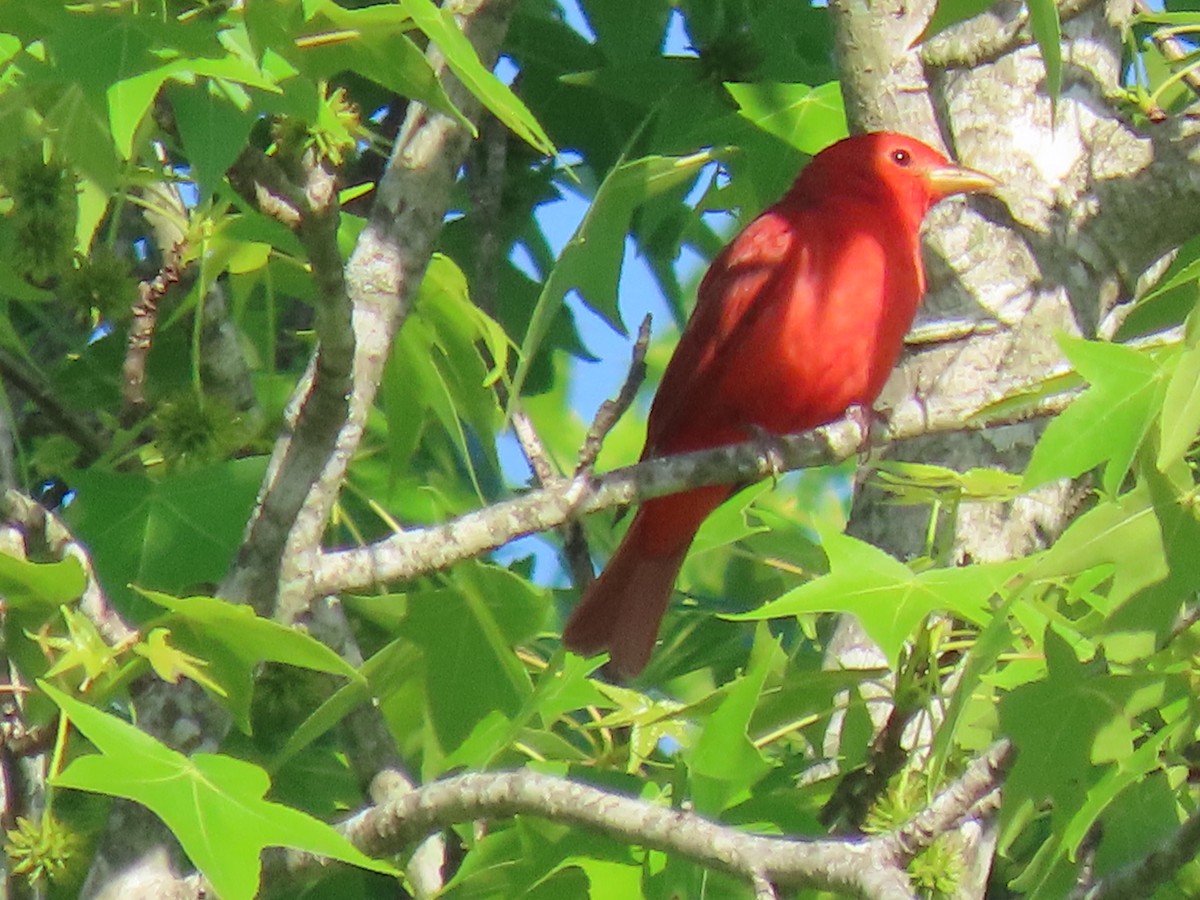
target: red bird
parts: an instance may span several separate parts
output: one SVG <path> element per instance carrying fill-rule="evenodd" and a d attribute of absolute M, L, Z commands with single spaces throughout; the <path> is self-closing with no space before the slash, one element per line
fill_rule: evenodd
<path fill-rule="evenodd" d="M 836 420 L 854 406 L 870 409 L 895 365 L 925 289 L 919 234 L 924 214 L 944 196 L 992 188 L 998 183 L 987 175 L 949 163 L 942 154 L 912 137 L 891 133 L 873 133 L 846 138 L 814 156 L 782 199 L 759 216 L 721 251 L 699 285 L 698 300 L 665 373 L 649 414 L 643 460 L 741 442 L 759 430 L 781 435 L 809 430 Z M 609 649 L 614 668 L 626 678 L 640 673 L 649 659 L 676 577 L 700 524 L 734 491 L 732 486 L 713 486 L 650 500 L 642 505 L 603 574 L 587 588 L 563 631 L 565 646 L 585 656 Z"/>

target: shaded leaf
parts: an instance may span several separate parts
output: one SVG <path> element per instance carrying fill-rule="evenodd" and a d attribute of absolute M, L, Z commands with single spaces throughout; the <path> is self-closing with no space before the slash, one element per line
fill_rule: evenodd
<path fill-rule="evenodd" d="M 173 641 L 211 664 L 211 676 L 197 681 L 223 697 L 228 696 L 228 705 L 239 727 L 249 733 L 249 715 L 253 676 L 258 666 L 267 661 L 343 676 L 361 682 L 359 673 L 328 647 L 306 633 L 255 615 L 251 608 L 207 597 L 176 598 L 159 592 L 140 589 L 141 596 L 170 612 L 166 620 L 172 627 Z"/>

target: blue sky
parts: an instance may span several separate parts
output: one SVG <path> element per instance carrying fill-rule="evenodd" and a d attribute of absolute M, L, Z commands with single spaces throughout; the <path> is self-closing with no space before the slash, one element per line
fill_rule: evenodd
<path fill-rule="evenodd" d="M 632 349 L 632 336 L 619 335 L 571 293 L 567 298 L 582 339 L 597 362 L 576 361 L 571 403 L 583 421 L 590 421 L 600 404 L 617 393 L 626 373 Z M 628 240 L 619 283 L 619 301 L 622 318 L 633 330 L 648 312 L 653 316 L 653 333 L 656 338 L 673 326 L 667 302 L 632 240 Z M 535 214 L 556 255 L 560 253 L 586 214 L 588 202 L 571 194 L 564 194 L 562 199 L 540 206 Z M 502 564 L 534 554 L 537 580 L 543 583 L 560 583 L 557 554 L 537 535 L 509 543 L 495 555 Z M 529 467 L 511 435 L 500 442 L 500 456 L 506 478 L 515 485 L 526 485 L 530 479 Z M 663 48 L 669 54 L 692 54 L 680 13 L 672 12 Z M 559 0 L 569 23 L 591 41 L 596 38 L 575 0 Z M 684 284 L 704 266 L 704 260 L 687 250 L 676 265 Z"/>

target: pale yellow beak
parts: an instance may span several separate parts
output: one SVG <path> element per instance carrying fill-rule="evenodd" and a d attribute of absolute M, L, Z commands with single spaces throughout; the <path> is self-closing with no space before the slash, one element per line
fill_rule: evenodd
<path fill-rule="evenodd" d="M 934 194 L 939 198 L 965 193 L 994 191 L 1001 184 L 998 180 L 984 173 L 958 165 L 946 165 L 929 170 L 925 175 L 926 181 Z"/>

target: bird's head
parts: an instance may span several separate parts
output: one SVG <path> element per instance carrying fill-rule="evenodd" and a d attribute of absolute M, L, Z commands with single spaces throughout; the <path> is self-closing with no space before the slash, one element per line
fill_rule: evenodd
<path fill-rule="evenodd" d="M 896 204 L 907 218 L 919 223 L 929 208 L 943 198 L 957 194 L 992 190 L 1000 184 L 997 180 L 981 172 L 950 162 L 943 154 L 915 138 L 892 132 L 874 132 L 843 139 L 817 154 L 797 179 L 793 192 L 803 197 L 818 197 L 831 195 L 854 196 L 880 204 Z"/>

